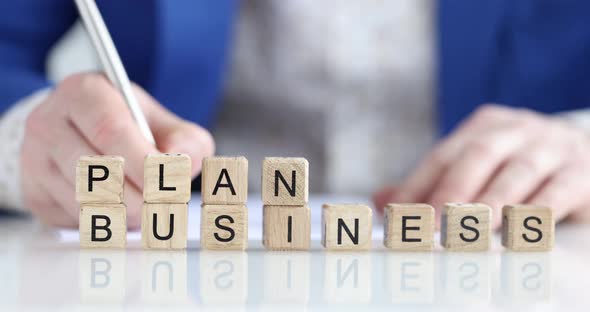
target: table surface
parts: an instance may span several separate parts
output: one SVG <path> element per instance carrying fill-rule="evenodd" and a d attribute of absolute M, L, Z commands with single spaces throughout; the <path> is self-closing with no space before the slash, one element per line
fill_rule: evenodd
<path fill-rule="evenodd" d="M 312 196 L 310 203 L 312 210 L 312 250 L 307 252 L 266 252 L 260 243 L 261 229 L 261 201 L 254 199 L 248 203 L 250 246 L 246 252 L 202 251 L 198 248 L 199 216 L 199 198 L 193 198 L 189 215 L 189 248 L 185 251 L 161 251 L 141 250 L 139 233 L 130 232 L 127 250 L 91 250 L 78 248 L 77 232 L 45 228 L 31 219 L 13 216 L 0 216 L 0 311 L 17 310 L 77 310 L 81 309 L 144 310 L 247 309 L 311 309 L 358 310 L 359 306 L 384 309 L 493 311 L 498 310 L 588 310 L 590 298 L 586 293 L 590 286 L 590 225 L 560 225 L 557 229 L 555 249 L 548 253 L 516 253 L 503 250 L 499 244 L 499 236 L 495 235 L 492 250 L 484 253 L 451 253 L 437 247 L 433 253 L 405 253 L 388 251 L 382 246 L 383 228 L 378 216 L 375 221 L 373 249 L 369 252 L 326 252 L 319 243 L 319 208 L 323 202 L 368 202 L 362 198 L 346 198 L 334 196 Z"/>

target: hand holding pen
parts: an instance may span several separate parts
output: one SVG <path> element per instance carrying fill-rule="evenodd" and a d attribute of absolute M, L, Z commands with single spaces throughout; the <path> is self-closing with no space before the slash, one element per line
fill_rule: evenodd
<path fill-rule="evenodd" d="M 200 171 L 202 157 L 213 155 L 214 145 L 211 135 L 204 129 L 173 114 L 140 87 L 129 82 L 122 65 L 114 50 L 106 54 L 111 56 L 107 62 L 101 57 L 106 76 L 101 73 L 87 73 L 75 74 L 58 83 L 54 89 L 30 99 L 40 102 L 27 118 L 20 163 L 24 204 L 43 222 L 47 224 L 72 227 L 77 225 L 79 209 L 74 196 L 75 173 L 74 168 L 79 157 L 83 155 L 121 155 L 126 159 L 125 168 L 126 177 L 125 200 L 127 208 L 129 227 L 137 227 L 140 223 L 140 210 L 142 201 L 143 173 L 143 161 L 146 154 L 162 152 L 176 152 L 189 154 L 193 161 L 193 177 Z M 102 41 L 105 45 L 114 47 L 110 38 Z M 79 3 L 94 4 L 94 1 L 78 1 Z M 149 132 L 153 133 L 153 142 L 150 138 Z M 96 47 L 101 56 L 100 48 Z"/>

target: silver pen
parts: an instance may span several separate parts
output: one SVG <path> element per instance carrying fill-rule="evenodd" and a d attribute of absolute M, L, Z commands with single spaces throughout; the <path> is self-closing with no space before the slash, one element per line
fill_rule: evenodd
<path fill-rule="evenodd" d="M 94 0 L 75 0 L 75 2 L 82 20 L 94 46 L 106 75 L 111 82 L 122 94 L 141 132 L 148 141 L 155 145 L 155 140 L 143 113 L 132 90 L 130 82 L 108 30 Z"/>

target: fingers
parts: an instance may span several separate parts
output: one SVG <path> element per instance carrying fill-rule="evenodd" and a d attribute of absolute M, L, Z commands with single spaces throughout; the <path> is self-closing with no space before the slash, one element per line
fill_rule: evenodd
<path fill-rule="evenodd" d="M 374 204 L 378 212 L 383 213 L 384 209 L 384 208 L 388 203 L 393 202 L 396 196 L 397 192 L 397 187 L 393 186 L 391 186 L 382 189 L 375 193 L 372 198 Z"/>
<path fill-rule="evenodd" d="M 55 143 L 54 147 L 49 149 L 49 156 L 65 179 L 71 184 L 75 186 L 76 180 L 76 173 L 75 169 L 80 157 L 86 155 L 96 155 L 98 153 L 73 126 L 64 119 L 57 122 L 52 127 L 57 135 L 60 139 Z"/>
<path fill-rule="evenodd" d="M 544 184 L 538 192 L 527 201 L 533 204 L 550 207 L 554 210 L 554 217 L 556 221 L 561 220 L 569 214 L 575 212 L 580 209 L 587 209 L 584 204 L 588 202 L 590 191 L 590 187 L 586 180 L 590 172 L 589 166 L 588 165 L 570 165 L 559 171 Z"/>
<path fill-rule="evenodd" d="M 194 177 L 200 171 L 202 162 L 202 158 L 214 155 L 215 146 L 213 138 L 208 131 L 193 123 L 181 119 L 160 105 L 153 105 L 148 111 L 146 117 L 157 141 L 159 150 L 168 153 L 183 153 L 189 155 L 192 160 L 192 173 Z M 149 94 L 137 86 L 135 89 L 139 102 L 144 103 L 157 103 Z"/>
<path fill-rule="evenodd" d="M 515 203 L 524 202 L 534 191 L 538 189 L 545 180 L 563 165 L 564 158 L 561 150 L 557 149 L 547 148 L 542 144 L 537 145 L 523 149 L 516 153 L 497 174 L 478 198 L 476 201 L 488 204 L 497 212 L 505 203 Z M 499 213 L 495 213 L 493 220 L 493 227 L 498 227 L 501 222 L 501 217 Z"/>
<path fill-rule="evenodd" d="M 126 160 L 126 175 L 137 188 L 143 188 L 143 160 L 146 154 L 157 152 L 156 148 L 143 137 L 122 97 L 102 75 L 76 75 L 63 81 L 60 88 L 62 97 L 66 102 L 65 107 L 68 119 L 87 141 L 101 154 L 123 156 Z M 65 92 L 76 88 L 79 92 Z"/>
<path fill-rule="evenodd" d="M 32 140 L 25 140 L 22 147 L 21 162 L 27 165 L 22 167 L 22 176 L 29 178 L 21 179 L 23 192 L 24 204 L 42 222 L 49 225 L 68 227 L 74 227 L 77 223 L 79 217 L 66 212 L 63 205 L 59 203 L 54 199 L 56 194 L 62 194 L 62 190 L 49 190 L 47 180 L 52 180 L 46 173 L 49 166 L 49 161 L 42 151 L 43 146 Z M 63 190 L 74 190 L 69 185 Z M 57 180 L 57 183 L 64 182 Z"/>
<path fill-rule="evenodd" d="M 483 147 L 476 142 L 486 143 L 482 139 L 483 134 L 490 132 L 490 129 L 511 123 L 514 118 L 514 110 L 495 105 L 484 105 L 465 121 L 445 140 L 434 149 L 420 164 L 414 172 L 406 180 L 400 187 L 398 199 L 404 202 L 423 202 L 429 199 L 433 190 L 446 172 L 449 165 L 456 162 L 457 157 L 461 157 L 461 153 L 465 151 L 465 146 L 475 141 L 475 150 L 481 150 L 485 151 L 487 147 Z M 451 177 L 457 173 L 450 173 L 449 178 L 453 181 L 457 179 Z M 486 168 L 482 168 L 480 174 L 484 174 Z M 446 185 L 449 181 L 441 182 Z M 473 156 L 467 155 L 466 159 Z M 464 192 L 468 193 L 469 189 Z"/>
<path fill-rule="evenodd" d="M 446 202 L 465 202 L 473 200 L 486 184 L 496 170 L 505 160 L 510 155 L 526 143 L 527 137 L 521 133 L 515 131 L 511 128 L 507 128 L 489 133 L 481 136 L 465 145 L 463 151 L 448 166 L 446 171 L 435 186 L 431 196 L 427 201 L 437 208 Z"/>
<path fill-rule="evenodd" d="M 70 77 L 60 83 L 48 98 L 30 114 L 27 122 L 23 146 L 21 163 L 25 176 L 33 176 L 37 178 L 22 182 L 27 203 L 36 206 L 31 210 L 45 221 L 57 225 L 70 225 L 77 222 L 79 208 L 74 195 L 76 179 L 74 170 L 81 155 L 120 155 L 126 159 L 125 169 L 126 181 L 125 200 L 127 204 L 127 219 L 130 227 L 137 227 L 141 222 L 140 213 L 143 200 L 142 195 L 144 158 L 146 154 L 157 153 L 157 149 L 142 136 L 122 96 L 101 74 L 79 74 Z M 163 152 L 172 152 L 185 153 L 192 157 L 193 165 L 193 176 L 199 172 L 202 158 L 214 154 L 214 144 L 211 135 L 204 129 L 192 123 L 182 120 L 167 110 L 140 88 L 135 85 L 135 91 L 159 146 Z"/>

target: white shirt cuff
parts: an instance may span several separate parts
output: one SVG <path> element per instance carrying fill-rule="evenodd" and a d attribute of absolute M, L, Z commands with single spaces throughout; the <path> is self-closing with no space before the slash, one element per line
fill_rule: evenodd
<path fill-rule="evenodd" d="M 590 109 L 582 109 L 560 113 L 558 116 L 570 122 L 577 127 L 585 131 L 590 135 Z"/>
<path fill-rule="evenodd" d="M 27 97 L 20 100 L 0 116 L 0 150 L 0 208 L 16 210 L 25 210 L 22 197 L 20 159 L 21 149 L 24 136 L 26 120 L 30 112 L 38 105 L 45 100 L 51 90 L 47 88 L 38 91 Z"/>

